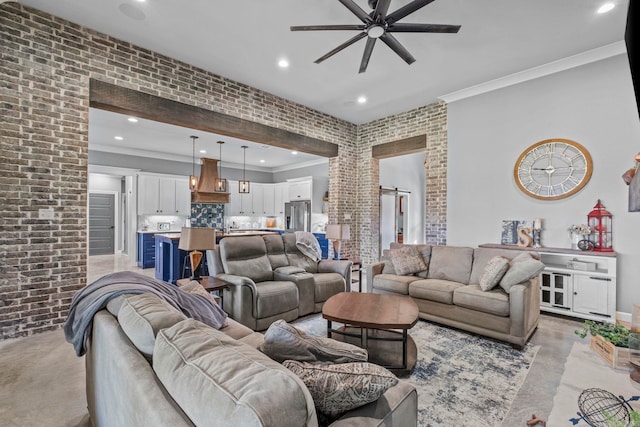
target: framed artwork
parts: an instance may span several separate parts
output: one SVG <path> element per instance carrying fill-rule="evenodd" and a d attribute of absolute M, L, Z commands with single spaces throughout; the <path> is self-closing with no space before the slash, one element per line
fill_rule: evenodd
<path fill-rule="evenodd" d="M 518 233 L 519 228 L 526 228 L 533 229 L 533 220 L 503 220 L 502 222 L 501 245 L 518 245 L 519 238 Z"/>

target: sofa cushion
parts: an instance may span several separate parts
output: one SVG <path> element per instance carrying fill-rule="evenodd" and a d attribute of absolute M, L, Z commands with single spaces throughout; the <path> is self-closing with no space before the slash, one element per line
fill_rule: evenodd
<path fill-rule="evenodd" d="M 473 258 L 473 249 L 468 247 L 442 246 L 433 246 L 431 249 L 431 256 L 427 278 L 432 279 L 442 279 L 461 283 L 467 285 L 469 281 Z"/>
<path fill-rule="evenodd" d="M 292 360 L 312 362 L 339 363 L 355 362 L 359 361 L 366 362 L 368 357 L 368 351 L 354 345 L 338 341 L 330 338 L 311 336 L 282 320 L 278 320 L 270 325 L 264 336 L 264 343 L 258 348 L 272 359 L 281 362 L 288 360 Z"/>
<path fill-rule="evenodd" d="M 269 281 L 273 279 L 273 273 L 270 262 L 267 256 L 266 247 L 265 243 L 261 236 L 240 236 L 238 237 L 226 237 L 221 240 L 219 248 L 222 262 L 225 273 L 228 274 L 248 277 L 255 282 Z"/>
<path fill-rule="evenodd" d="M 118 321 L 122 329 L 133 344 L 145 357 L 152 358 L 157 333 L 164 328 L 170 327 L 181 321 L 187 319 L 185 315 L 177 310 L 167 302 L 155 295 L 150 293 L 142 293 L 144 294 L 126 295 L 118 314 Z"/>
<path fill-rule="evenodd" d="M 397 275 L 407 275 L 427 270 L 427 267 L 421 255 L 415 246 L 410 246 L 408 245 L 390 250 L 390 257 Z"/>
<path fill-rule="evenodd" d="M 503 317 L 508 317 L 510 312 L 509 299 L 507 294 L 500 287 L 487 291 L 483 291 L 479 285 L 462 286 L 454 290 L 453 303 L 458 306 Z"/>
<path fill-rule="evenodd" d="M 262 236 L 266 246 L 267 251 L 267 255 L 271 264 L 273 271 L 280 267 L 288 266 L 289 264 L 288 260 L 285 253 L 283 238 L 279 235 L 266 235 Z"/>
<path fill-rule="evenodd" d="M 300 377 L 313 397 L 316 408 L 320 411 L 331 416 L 335 416 L 374 401 L 384 394 L 387 390 L 398 383 L 397 377 L 383 367 L 371 363 L 359 362 L 332 365 L 318 364 L 288 360 L 282 364 Z"/>
<path fill-rule="evenodd" d="M 192 280 L 178 287 L 186 292 L 187 292 L 202 296 L 203 298 L 207 299 L 213 303 L 219 304 L 218 300 L 209 292 L 196 280 Z"/>
<path fill-rule="evenodd" d="M 455 282 L 437 279 L 421 279 L 413 282 L 409 284 L 409 295 L 414 298 L 428 300 L 445 304 L 453 304 L 453 293 L 455 289 L 465 285 Z"/>
<path fill-rule="evenodd" d="M 502 288 L 507 292 L 509 292 L 510 288 L 514 285 L 525 282 L 532 278 L 537 276 L 546 266 L 540 261 L 534 258 L 528 253 L 522 253 L 510 261 L 509 268 L 499 283 Z"/>
<path fill-rule="evenodd" d="M 510 260 L 524 252 L 520 250 L 491 248 L 478 247 L 474 249 L 473 258 L 473 264 L 469 284 L 478 284 L 488 262 L 495 256 L 501 256 L 505 259 Z"/>
<path fill-rule="evenodd" d="M 298 289 L 294 282 L 288 281 L 266 281 L 258 283 L 257 288 L 258 294 L 256 298 L 257 318 L 261 319 L 280 314 L 297 308 L 299 303 L 299 294 Z"/>
<path fill-rule="evenodd" d="M 332 296 L 340 292 L 344 292 L 346 288 L 345 280 L 343 276 L 338 273 L 313 273 L 314 287 L 314 296 L 315 302 L 322 302 L 327 300 Z"/>
<path fill-rule="evenodd" d="M 393 274 L 381 274 L 375 276 L 373 279 L 373 288 L 390 292 L 393 292 L 407 295 L 409 292 L 409 284 L 419 279 L 418 277 L 412 276 L 401 276 Z"/>
<path fill-rule="evenodd" d="M 159 380 L 173 399 L 196 426 L 264 426 L 306 425 L 315 423 L 316 416 L 312 398 L 300 379 L 285 368 L 257 350 L 197 321 L 188 319 L 158 333 L 153 368 Z"/>
<path fill-rule="evenodd" d="M 381 257 L 381 262 L 385 262 L 384 263 L 382 271 L 382 274 L 391 274 L 395 275 L 396 273 L 395 268 L 394 270 L 393 264 L 390 257 L 383 257 L 382 259 Z"/>
<path fill-rule="evenodd" d="M 499 282 L 509 268 L 509 260 L 501 256 L 494 256 L 486 265 L 483 274 L 480 279 L 479 283 L 480 287 L 484 292 L 494 288 Z"/>

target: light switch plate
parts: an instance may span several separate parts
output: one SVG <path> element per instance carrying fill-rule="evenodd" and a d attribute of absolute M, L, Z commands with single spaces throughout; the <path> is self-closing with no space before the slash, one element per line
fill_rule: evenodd
<path fill-rule="evenodd" d="M 349 213 L 345 213 L 344 215 L 344 219 L 347 220 L 351 220 L 352 215 Z"/>

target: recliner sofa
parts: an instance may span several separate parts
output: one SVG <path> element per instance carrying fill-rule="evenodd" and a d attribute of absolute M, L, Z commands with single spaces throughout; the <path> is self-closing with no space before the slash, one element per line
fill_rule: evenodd
<path fill-rule="evenodd" d="M 229 287 L 223 290 L 223 307 L 230 317 L 255 331 L 266 330 L 275 320 L 282 319 L 288 322 L 309 314 L 320 312 L 325 301 L 332 296 L 347 289 L 347 284 L 351 283 L 351 261 L 340 260 L 325 260 L 315 261 L 301 252 L 296 245 L 296 237 L 294 233 L 286 233 L 282 235 L 243 236 L 224 237 L 221 241 L 217 250 L 207 251 L 207 261 L 211 274 L 229 283 Z"/>

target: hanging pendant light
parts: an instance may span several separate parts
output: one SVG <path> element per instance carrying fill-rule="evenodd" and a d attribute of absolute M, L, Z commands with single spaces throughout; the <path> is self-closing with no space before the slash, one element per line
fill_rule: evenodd
<path fill-rule="evenodd" d="M 218 177 L 214 180 L 215 186 L 215 192 L 226 193 L 227 193 L 227 180 L 222 177 L 222 157 L 221 152 L 222 148 L 222 144 L 224 144 L 224 141 L 216 141 L 219 145 L 220 149 L 219 166 L 219 170 Z"/>
<path fill-rule="evenodd" d="M 240 147 L 244 149 L 243 160 L 243 179 L 238 182 L 239 186 L 239 193 L 250 193 L 250 183 L 246 178 L 245 176 L 246 172 L 246 149 L 249 147 L 245 145 L 245 146 Z"/>
<path fill-rule="evenodd" d="M 192 191 L 197 191 L 198 183 L 198 178 L 195 174 L 195 147 L 196 139 L 198 139 L 198 136 L 190 136 L 191 139 L 192 137 L 193 154 L 192 169 L 192 173 L 189 179 L 189 189 Z"/>

